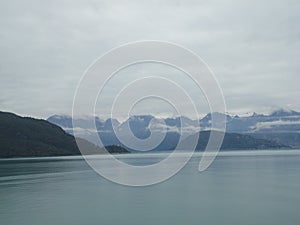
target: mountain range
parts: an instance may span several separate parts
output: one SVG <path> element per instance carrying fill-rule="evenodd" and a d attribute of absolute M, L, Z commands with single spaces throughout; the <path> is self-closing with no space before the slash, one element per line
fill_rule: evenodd
<path fill-rule="evenodd" d="M 0 112 L 0 158 L 23 157 L 32 157 L 81 155 L 77 145 L 79 141 L 80 147 L 84 147 L 87 154 L 102 154 L 106 153 L 103 146 L 97 146 L 89 141 L 79 137 L 77 139 L 77 144 L 72 134 L 72 119 L 68 116 L 52 116 L 49 121 L 27 117 L 22 117 L 12 113 L 6 112 Z M 176 118 L 156 119 L 152 116 L 134 116 L 128 119 L 128 123 L 134 135 L 142 139 L 147 138 L 151 132 L 164 132 L 165 137 L 159 145 L 153 151 L 171 150 L 175 148 L 179 141 L 180 135 L 176 130 L 183 126 L 185 130 L 193 129 L 193 135 L 199 135 L 199 139 L 195 150 L 201 151 L 205 149 L 211 132 L 220 132 L 211 130 L 201 131 L 197 130 L 194 125 L 194 121 L 187 118 Z M 126 124 L 120 123 L 115 119 L 110 119 L 103 121 L 97 117 L 92 119 L 90 118 L 81 118 L 75 123 L 80 125 L 74 129 L 80 130 L 82 136 L 88 139 L 91 132 L 96 132 L 103 141 L 106 148 L 111 154 L 118 153 L 128 153 L 134 150 L 129 148 L 121 144 L 113 131 L 113 126 L 120 130 L 125 129 Z M 263 149 L 274 149 L 289 148 L 289 146 L 277 142 L 253 137 L 247 134 L 225 133 L 224 139 L 221 150 Z M 97 131 L 94 131 L 90 121 L 96 122 Z M 130 136 L 124 132 L 123 137 L 131 141 Z M 188 142 L 192 136 L 187 136 L 182 142 Z M 207 123 L 209 125 L 208 117 L 206 117 Z M 61 124 L 61 127 L 55 124 Z"/>
<path fill-rule="evenodd" d="M 164 133 L 166 136 L 160 145 L 156 147 L 156 150 L 165 150 L 172 149 L 178 144 L 180 128 L 183 132 L 190 133 L 194 133 L 207 131 L 211 130 L 211 125 L 212 113 L 209 113 L 198 121 L 185 117 L 163 118 L 156 118 L 152 115 L 135 115 L 130 117 L 125 121 L 121 123 L 116 119 L 111 118 L 104 121 L 98 117 L 84 117 L 74 119 L 76 127 L 72 127 L 72 117 L 65 115 L 55 115 L 48 118 L 48 121 L 62 127 L 68 133 L 73 134 L 73 128 L 78 136 L 88 140 L 96 144 L 98 136 L 101 138 L 103 145 L 123 145 L 116 136 L 113 128 L 117 131 L 122 138 L 131 138 L 125 129 L 127 124 L 135 136 L 142 139 L 149 137 L 151 132 Z M 262 139 L 270 141 L 270 146 L 275 143 L 285 146 L 289 146 L 293 148 L 300 148 L 300 112 L 280 109 L 268 115 L 254 113 L 250 116 L 225 115 L 226 119 L 226 135 L 240 134 L 257 139 Z M 223 116 L 219 113 L 215 112 L 213 117 Z M 249 148 L 246 144 L 240 147 Z M 99 135 L 94 135 L 96 133 Z"/>

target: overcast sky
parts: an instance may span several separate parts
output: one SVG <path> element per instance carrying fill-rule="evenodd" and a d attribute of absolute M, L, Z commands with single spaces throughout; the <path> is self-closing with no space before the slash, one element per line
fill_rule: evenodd
<path fill-rule="evenodd" d="M 254 111 L 265 113 L 280 107 L 300 110 L 299 94 L 300 72 L 300 4 L 299 0 L 266 1 L 258 0 L 240 1 L 236 0 L 218 1 L 208 0 L 186 1 L 151 1 L 147 0 L 125 1 L 116 1 L 84 0 L 80 1 L 54 0 L 49 1 L 37 0 L 1 0 L 0 8 L 0 110 L 14 112 L 19 114 L 45 118 L 53 114 L 70 114 L 76 85 L 86 68 L 100 55 L 119 45 L 138 40 L 162 40 L 180 44 L 196 52 L 213 70 L 223 90 L 228 112 L 241 114 Z"/>

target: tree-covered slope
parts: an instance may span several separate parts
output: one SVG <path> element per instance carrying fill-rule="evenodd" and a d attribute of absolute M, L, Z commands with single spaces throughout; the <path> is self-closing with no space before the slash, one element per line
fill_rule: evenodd
<path fill-rule="evenodd" d="M 12 113 L 4 112 L 0 112 L 0 158 L 15 157 L 24 157 L 47 156 L 56 156 L 79 155 L 80 153 L 76 143 L 75 139 L 72 135 L 68 134 L 61 128 L 44 120 L 18 116 Z M 104 150 L 85 140 L 80 140 L 81 144 L 92 154 L 99 154 L 104 153 Z M 125 149 L 117 146 L 109 146 L 108 151 L 115 153 L 124 153 L 129 152 Z"/>

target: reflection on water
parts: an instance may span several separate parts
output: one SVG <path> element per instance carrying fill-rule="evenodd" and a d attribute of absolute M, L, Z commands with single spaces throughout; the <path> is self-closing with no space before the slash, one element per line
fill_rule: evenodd
<path fill-rule="evenodd" d="M 299 212 L 300 202 L 300 154 L 295 151 L 277 152 L 262 152 L 254 154 L 250 152 L 226 153 L 221 153 L 209 169 L 201 174 L 197 170 L 201 154 L 196 154 L 187 165 L 175 176 L 165 182 L 147 187 L 127 187 L 115 184 L 106 180 L 98 175 L 79 157 L 42 158 L 34 159 L 0 160 L 0 218 L 1 224 L 10 225 L 44 225 L 51 224 L 61 225 L 126 224 L 134 225 L 155 224 L 206 224 L 276 224 L 280 225 L 299 224 L 300 218 Z M 150 164 L 160 160 L 165 156 L 157 154 L 141 155 L 133 155 L 119 156 L 121 160 L 130 164 Z M 94 159 L 100 161 L 106 159 Z"/>

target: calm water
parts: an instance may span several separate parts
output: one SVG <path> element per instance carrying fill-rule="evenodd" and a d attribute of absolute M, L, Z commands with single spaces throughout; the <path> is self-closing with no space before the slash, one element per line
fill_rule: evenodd
<path fill-rule="evenodd" d="M 224 224 L 233 225 L 238 224 L 279 225 L 300 224 L 300 151 L 288 151 L 284 152 L 263 152 L 256 154 L 246 152 L 240 153 L 224 153 L 218 157 L 209 169 L 201 174 L 197 171 L 200 155 L 193 157 L 186 167 L 175 176 L 163 183 L 147 187 L 126 187 L 109 182 L 92 171 L 82 159 L 76 157 L 6 160 L 0 160 L 0 224 L 7 225 L 92 225 L 96 224 L 107 225 L 148 225 L 158 225 L 162 224 L 171 225 L 195 224 L 199 225 Z M 160 159 L 159 155 L 152 155 L 141 157 L 131 156 L 123 156 L 127 162 L 143 162 L 147 163 Z"/>

